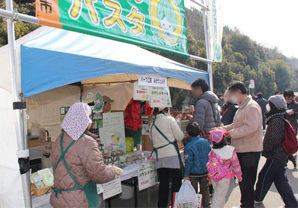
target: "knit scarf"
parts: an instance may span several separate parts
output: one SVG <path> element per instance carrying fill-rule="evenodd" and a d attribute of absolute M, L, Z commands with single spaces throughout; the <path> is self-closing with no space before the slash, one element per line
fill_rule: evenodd
<path fill-rule="evenodd" d="M 276 112 L 278 113 L 274 113 L 269 116 L 266 117 L 266 124 L 268 124 L 272 118 L 277 117 L 284 117 L 285 113 L 286 112 Z"/>

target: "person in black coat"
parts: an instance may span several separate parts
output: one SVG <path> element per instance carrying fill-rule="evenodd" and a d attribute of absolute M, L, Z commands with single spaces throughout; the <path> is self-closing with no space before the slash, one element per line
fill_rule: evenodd
<path fill-rule="evenodd" d="M 221 122 L 225 125 L 223 126 L 229 125 L 233 123 L 234 117 L 238 109 L 238 106 L 234 104 L 230 101 L 229 100 L 229 96 L 228 92 L 225 92 L 224 97 L 225 104 L 223 106 L 221 112 Z"/>
<path fill-rule="evenodd" d="M 285 116 L 287 120 L 289 120 L 293 127 L 295 128 L 297 134 L 298 125 L 297 121 L 298 117 L 298 103 L 295 101 L 294 96 L 295 98 L 294 91 L 290 89 L 288 89 L 284 91 L 284 97 L 287 103 L 287 109 L 286 114 Z M 289 159 L 293 164 L 295 168 L 297 167 L 296 160 L 294 155 L 290 155 L 289 158 Z"/>
<path fill-rule="evenodd" d="M 267 101 L 263 98 L 263 94 L 260 92 L 258 93 L 257 94 L 258 99 L 255 101 L 258 103 L 262 110 L 263 122 L 263 130 L 267 129 L 266 128 L 265 116 L 266 110 Z"/>
<path fill-rule="evenodd" d="M 267 128 L 263 143 L 263 156 L 266 157 L 266 162 L 259 174 L 258 181 L 256 185 L 255 198 L 256 203 L 262 203 L 269 190 L 273 183 L 274 183 L 277 190 L 284 202 L 286 207 L 298 207 L 298 202 L 295 196 L 292 188 L 288 181 L 285 166 L 287 162 L 288 156 L 280 144 L 285 138 L 285 123 L 283 119 L 285 115 L 286 107 L 286 102 L 284 98 L 280 95 L 270 96 L 267 108 L 266 118 Z"/>

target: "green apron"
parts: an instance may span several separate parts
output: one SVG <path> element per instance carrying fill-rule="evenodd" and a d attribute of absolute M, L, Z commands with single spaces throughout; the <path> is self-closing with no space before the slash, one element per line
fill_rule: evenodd
<path fill-rule="evenodd" d="M 161 147 L 153 147 L 153 149 L 151 153 L 151 158 L 153 153 L 153 151 L 156 155 L 156 158 L 157 162 L 159 158 L 158 155 L 158 149 L 161 149 L 169 145 L 174 145 L 175 149 L 177 153 L 180 165 L 180 167 L 182 174 L 182 178 L 184 175 L 184 167 L 181 156 L 178 145 L 177 140 L 171 141 L 167 138 L 167 136 L 163 134 L 161 130 L 157 127 L 155 123 L 156 119 L 157 118 L 155 118 L 151 127 L 151 141 L 152 139 L 152 130 L 154 126 L 156 129 L 161 135 L 168 143 L 168 144 L 160 146 Z"/>
<path fill-rule="evenodd" d="M 62 161 L 68 173 L 71 177 L 75 184 L 75 186 L 74 188 L 66 189 L 59 189 L 55 187 L 52 188 L 55 193 L 55 197 L 58 197 L 58 194 L 60 194 L 63 192 L 68 192 L 80 190 L 83 190 L 85 194 L 90 208 L 98 208 L 99 206 L 99 200 L 97 192 L 97 188 L 96 183 L 90 180 L 84 187 L 78 184 L 77 180 L 71 172 L 65 158 L 65 155 L 69 149 L 75 142 L 74 140 L 69 144 L 65 150 L 63 148 L 63 137 L 64 133 L 62 133 L 61 136 L 60 141 L 61 155 L 57 161 L 54 167 L 54 173 L 59 163 Z"/>

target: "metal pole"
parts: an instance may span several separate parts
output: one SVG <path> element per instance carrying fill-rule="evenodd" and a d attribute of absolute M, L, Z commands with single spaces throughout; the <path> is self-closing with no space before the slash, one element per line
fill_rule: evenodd
<path fill-rule="evenodd" d="M 195 61 L 200 61 L 208 63 L 213 63 L 213 61 L 208 59 L 196 56 L 192 55 L 190 55 L 190 59 L 197 60 Z"/>
<path fill-rule="evenodd" d="M 202 3 L 200 3 L 195 0 L 190 0 L 190 1 L 199 6 L 203 9 L 207 10 L 208 12 L 209 8 Z"/>
<path fill-rule="evenodd" d="M 13 18 L 7 18 L 7 31 L 9 47 L 11 67 L 12 71 L 12 87 L 14 103 L 21 101 L 20 94 L 20 87 L 17 82 L 17 74 L 15 46 L 15 34 Z M 23 127 L 26 122 L 26 110 L 16 110 L 14 115 L 16 120 L 16 129 L 17 143 L 18 151 L 17 153 L 19 158 L 28 158 L 29 156 L 27 147 L 26 136 L 25 134 L 27 130 Z M 23 187 L 24 203 L 26 208 L 32 208 L 31 198 L 31 194 L 30 179 L 29 171 L 28 173 L 21 174 L 22 186 Z M 13 12 L 13 0 L 6 0 L 6 9 L 11 12 Z"/>
<path fill-rule="evenodd" d="M 32 16 L 19 13 L 15 11 L 10 11 L 2 9 L 0 9 L 0 16 L 6 17 L 9 18 L 13 18 L 13 20 L 19 20 L 31 23 L 38 24 L 38 18 Z"/>
<path fill-rule="evenodd" d="M 206 11 L 203 7 L 202 12 L 204 28 L 205 43 L 206 47 L 206 55 L 208 60 L 210 60 L 211 56 L 210 51 L 210 43 L 209 34 L 209 30 L 207 22 L 206 13 Z M 211 91 L 215 90 L 213 88 L 213 78 L 212 67 L 212 63 L 208 62 L 207 64 L 209 76 L 210 88 Z M 205 4 L 204 0 L 201 0 L 201 2 L 204 6 Z"/>

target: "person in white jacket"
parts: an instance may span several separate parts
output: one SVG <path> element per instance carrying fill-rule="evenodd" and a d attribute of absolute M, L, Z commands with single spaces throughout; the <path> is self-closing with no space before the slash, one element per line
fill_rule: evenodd
<path fill-rule="evenodd" d="M 156 167 L 159 179 L 158 207 L 168 207 L 169 186 L 170 182 L 172 183 L 171 196 L 173 196 L 173 193 L 179 191 L 183 174 L 181 170 L 184 169 L 179 150 L 177 142 L 183 140 L 184 134 L 181 130 L 176 121 L 173 117 L 169 115 L 169 108 L 155 108 L 154 111 L 155 118 L 151 124 L 149 129 L 150 133 L 151 140 L 154 148 L 152 152 L 156 159 Z"/>

